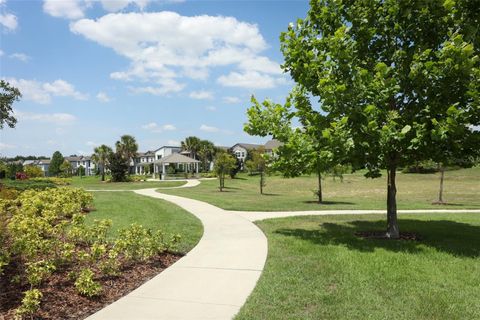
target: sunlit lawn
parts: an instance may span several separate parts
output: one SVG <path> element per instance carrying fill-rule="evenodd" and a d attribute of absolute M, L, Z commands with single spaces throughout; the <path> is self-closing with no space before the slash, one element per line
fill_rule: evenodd
<path fill-rule="evenodd" d="M 193 248 L 195 244 L 199 241 L 203 232 L 203 227 L 200 221 L 190 213 L 171 203 L 159 199 L 155 199 L 139 195 L 132 192 L 124 191 L 126 192 L 94 192 L 94 205 L 95 211 L 90 212 L 87 217 L 90 222 L 96 219 L 110 219 L 113 221 L 112 230 L 115 231 L 121 228 L 127 227 L 133 223 L 137 223 L 154 230 L 162 230 L 167 234 L 180 234 L 182 238 L 178 248 L 180 252 L 186 252 Z M 114 236 L 115 232 L 110 234 Z"/>
<path fill-rule="evenodd" d="M 268 238 L 269 250 L 267 263 L 258 284 L 237 317 L 237 320 L 260 319 L 388 319 L 480 319 L 480 214 L 417 214 L 419 215 L 400 215 L 400 230 L 418 233 L 423 239 L 418 242 L 359 238 L 354 235 L 355 231 L 381 230 L 385 228 L 384 216 L 373 215 L 351 216 L 313 216 L 266 220 L 258 223 Z"/>
<path fill-rule="evenodd" d="M 225 183 L 226 187 L 225 192 L 218 192 L 218 180 L 203 181 L 198 187 L 185 189 L 167 190 L 160 190 L 165 193 L 183 196 L 205 201 L 228 210 L 269 211 L 315 210 L 324 209 L 384 209 L 386 205 L 386 176 L 376 179 L 368 179 L 363 176 L 363 172 L 357 172 L 345 175 L 342 183 L 338 178 L 334 182 L 332 177 L 327 177 L 323 180 L 324 204 L 318 204 L 312 190 L 316 190 L 316 176 L 307 176 L 291 179 L 274 176 L 267 177 L 267 183 L 264 196 L 259 194 L 259 177 L 242 174 L 236 179 L 228 179 Z M 438 198 L 439 180 L 439 174 L 409 174 L 397 173 L 398 205 L 399 209 L 408 209 L 439 208 L 439 206 L 430 204 Z M 444 198 L 449 205 L 440 207 L 451 209 L 480 208 L 480 167 L 445 172 Z"/>
<path fill-rule="evenodd" d="M 145 188 L 152 188 L 177 187 L 186 183 L 183 181 L 158 181 L 150 182 L 152 181 L 130 182 L 104 182 L 100 181 L 100 177 L 96 176 L 89 176 L 85 177 L 72 177 L 72 186 L 77 187 L 81 187 L 90 190 L 133 190 Z"/>

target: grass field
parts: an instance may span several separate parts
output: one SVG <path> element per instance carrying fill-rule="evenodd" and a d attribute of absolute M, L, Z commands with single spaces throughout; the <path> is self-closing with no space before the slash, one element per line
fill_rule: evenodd
<path fill-rule="evenodd" d="M 195 217 L 186 211 L 175 205 L 159 199 L 155 199 L 139 195 L 132 192 L 94 192 L 94 204 L 95 210 L 88 214 L 87 219 L 91 221 L 95 219 L 111 219 L 113 222 L 112 229 L 114 232 L 110 235 L 114 236 L 116 230 L 126 227 L 133 223 L 138 223 L 153 230 L 162 230 L 168 234 L 180 234 L 182 237 L 179 247 L 179 252 L 185 253 L 192 249 L 202 236 L 203 231 L 203 227 L 200 221 Z"/>
<path fill-rule="evenodd" d="M 218 180 L 203 181 L 198 187 L 185 189 L 167 190 L 160 190 L 165 193 L 182 196 L 204 201 L 228 210 L 265 211 L 285 211 L 331 209 L 384 209 L 386 205 L 386 176 L 376 179 L 368 179 L 363 176 L 363 172 L 358 172 L 345 175 L 343 182 L 328 177 L 323 180 L 323 196 L 325 203 L 318 204 L 312 190 L 316 190 L 316 176 L 307 176 L 291 179 L 274 176 L 267 177 L 267 183 L 264 196 L 259 194 L 258 176 L 239 175 L 235 180 L 228 179 L 225 183 L 226 187 L 225 192 L 218 192 Z M 439 208 L 439 206 L 430 204 L 438 198 L 439 180 L 439 174 L 409 174 L 397 173 L 397 200 L 399 209 L 418 209 Z M 441 208 L 451 209 L 480 208 L 480 167 L 445 172 L 444 200 L 450 204 Z"/>
<path fill-rule="evenodd" d="M 153 188 L 176 187 L 186 183 L 183 181 L 164 181 L 152 182 L 148 181 L 144 182 L 119 182 L 115 183 L 107 182 L 101 182 L 99 177 L 92 176 L 82 177 L 84 178 L 74 177 L 72 179 L 72 186 L 77 187 L 81 187 L 90 190 L 135 190 L 145 188 Z"/>
<path fill-rule="evenodd" d="M 422 241 L 400 241 L 358 238 L 353 234 L 357 231 L 374 230 L 385 230 L 384 217 L 372 215 L 356 216 L 313 216 L 266 220 L 257 223 L 268 237 L 269 251 L 265 269 L 255 289 L 235 320 L 258 319 L 455 319 L 480 319 L 480 258 L 480 214 L 475 214 L 400 215 L 400 228 L 404 231 L 416 232 L 422 236 Z"/>

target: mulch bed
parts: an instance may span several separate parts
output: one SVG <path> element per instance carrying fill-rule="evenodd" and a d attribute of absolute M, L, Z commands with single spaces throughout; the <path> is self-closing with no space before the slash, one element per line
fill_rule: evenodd
<path fill-rule="evenodd" d="M 99 297 L 93 298 L 87 298 L 78 294 L 75 290 L 74 281 L 69 279 L 68 274 L 69 270 L 63 270 L 55 273 L 39 288 L 42 292 L 43 296 L 40 310 L 35 314 L 34 319 L 83 319 L 122 297 L 158 274 L 181 258 L 181 256 L 169 253 L 165 253 L 148 261 L 129 265 L 123 268 L 121 274 L 116 277 L 103 277 L 95 279 L 101 283 L 103 289 L 102 293 Z M 23 296 L 22 292 L 30 288 L 16 284 L 11 281 L 14 274 L 14 268 L 8 268 L 0 278 L 0 320 L 14 319 L 15 315 L 15 309 L 21 304 L 21 300 Z"/>
<path fill-rule="evenodd" d="M 371 239 L 390 240 L 398 240 L 421 241 L 421 237 L 417 234 L 412 232 L 400 232 L 400 237 L 397 239 L 388 238 L 386 235 L 385 231 L 360 231 L 362 232 L 357 232 L 356 231 L 355 236 L 363 238 Z"/>

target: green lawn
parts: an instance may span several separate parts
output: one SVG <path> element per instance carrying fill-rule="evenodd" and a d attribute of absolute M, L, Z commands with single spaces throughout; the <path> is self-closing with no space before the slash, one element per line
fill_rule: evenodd
<path fill-rule="evenodd" d="M 362 239 L 354 235 L 355 231 L 376 230 L 385 230 L 385 216 L 366 215 L 360 216 L 313 216 L 266 220 L 257 223 L 268 237 L 269 249 L 268 258 L 265 269 L 255 289 L 235 320 L 252 319 L 433 319 L 480 319 L 480 214 L 475 214 L 400 215 L 400 230 L 420 233 L 423 238 L 421 242 L 371 239 Z"/>
<path fill-rule="evenodd" d="M 229 179 L 225 182 L 227 189 L 223 192 L 218 192 L 218 180 L 203 181 L 198 187 L 184 189 L 164 190 L 160 192 L 188 197 L 204 201 L 228 210 L 265 211 L 285 211 L 331 209 L 382 209 L 386 207 L 386 176 L 376 179 L 368 179 L 363 176 L 363 172 L 358 172 L 345 175 L 343 182 L 328 177 L 323 180 L 324 204 L 318 205 L 313 194 L 317 181 L 315 176 L 307 176 L 291 179 L 274 176 L 267 177 L 267 184 L 264 195 L 259 195 L 258 176 L 239 175 L 237 179 Z M 438 198 L 439 174 L 409 174 L 397 173 L 398 209 L 415 209 L 440 208 L 430 203 Z M 480 167 L 450 171 L 445 173 L 445 183 L 444 198 L 450 205 L 441 207 L 451 209 L 480 208 Z"/>
<path fill-rule="evenodd" d="M 101 182 L 99 177 L 94 176 L 82 177 L 84 178 L 74 177 L 72 179 L 72 186 L 77 187 L 81 187 L 90 190 L 133 190 L 147 188 L 158 188 L 175 187 L 180 186 L 186 183 L 185 181 L 162 181 L 152 182 L 148 181 L 144 182 L 121 182 L 117 183 L 107 182 Z"/>
<path fill-rule="evenodd" d="M 182 237 L 179 247 L 179 252 L 185 253 L 192 249 L 202 236 L 203 232 L 203 227 L 201 223 L 197 218 L 181 208 L 171 203 L 159 199 L 155 199 L 135 194 L 134 192 L 94 192 L 94 203 L 95 211 L 88 213 L 88 220 L 93 221 L 93 219 L 110 219 L 113 221 L 112 230 L 115 231 L 121 228 L 127 227 L 133 223 L 138 223 L 146 227 L 156 230 L 160 229 L 169 234 L 180 234 Z M 114 236 L 115 232 L 111 234 Z"/>

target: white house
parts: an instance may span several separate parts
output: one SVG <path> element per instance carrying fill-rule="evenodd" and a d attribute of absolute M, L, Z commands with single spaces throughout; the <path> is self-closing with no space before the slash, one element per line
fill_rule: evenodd
<path fill-rule="evenodd" d="M 76 172 L 79 168 L 81 165 L 85 170 L 85 175 L 89 176 L 95 174 L 95 164 L 92 160 L 90 156 L 73 156 L 69 157 L 64 157 L 65 160 L 69 161 L 71 165 L 74 172 Z"/>
<path fill-rule="evenodd" d="M 155 160 L 159 160 L 174 153 L 180 153 L 181 151 L 181 147 L 177 146 L 163 146 L 158 149 L 154 151 L 155 156 Z"/>
<path fill-rule="evenodd" d="M 145 152 L 139 152 L 135 158 L 133 163 L 134 169 L 135 174 L 144 174 L 147 172 L 152 173 L 153 171 L 153 163 L 155 160 L 155 152 L 153 151 L 149 151 Z"/>
<path fill-rule="evenodd" d="M 238 143 L 231 147 L 230 149 L 237 159 L 242 160 L 240 161 L 244 162 L 247 156 L 248 152 L 249 151 L 263 147 L 263 145 L 257 144 L 242 143 Z"/>

